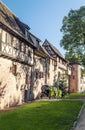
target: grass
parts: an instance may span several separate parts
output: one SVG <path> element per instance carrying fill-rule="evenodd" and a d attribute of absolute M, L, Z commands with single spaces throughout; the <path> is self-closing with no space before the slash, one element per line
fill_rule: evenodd
<path fill-rule="evenodd" d="M 67 95 L 63 98 L 75 99 L 85 98 L 85 93 L 72 93 Z"/>
<path fill-rule="evenodd" d="M 48 102 L 37 102 L 30 104 L 26 105 L 15 110 L 10 111 L 8 112 L 0 113 L 0 130 L 70 130 L 70 127 L 71 129 L 73 123 L 76 119 L 79 112 L 83 103 L 82 101 L 60 101 L 56 102 L 50 101 L 46 101 Z"/>

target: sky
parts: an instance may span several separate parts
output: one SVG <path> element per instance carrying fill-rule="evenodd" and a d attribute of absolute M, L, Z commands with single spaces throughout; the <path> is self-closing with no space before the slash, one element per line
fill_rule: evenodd
<path fill-rule="evenodd" d="M 62 26 L 62 21 L 65 15 L 66 17 L 71 9 L 75 10 L 80 8 L 80 7 L 85 5 L 85 0 L 2 0 L 13 13 L 22 21 L 27 24 L 30 28 L 30 32 L 31 32 L 41 40 L 41 44 L 43 43 L 46 38 L 50 43 L 51 43 L 61 52 L 63 56 L 65 55 L 65 51 L 64 49 L 60 47 L 60 41 L 62 38 L 62 32 L 61 34 L 60 30 Z"/>

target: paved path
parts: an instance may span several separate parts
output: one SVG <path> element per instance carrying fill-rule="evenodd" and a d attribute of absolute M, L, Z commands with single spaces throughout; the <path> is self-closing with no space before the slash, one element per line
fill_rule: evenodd
<path fill-rule="evenodd" d="M 74 130 L 85 130 L 85 107 L 81 114 L 76 127 Z"/>
<path fill-rule="evenodd" d="M 84 108 L 81 113 L 76 126 L 74 129 L 75 130 L 85 130 L 85 105 Z"/>

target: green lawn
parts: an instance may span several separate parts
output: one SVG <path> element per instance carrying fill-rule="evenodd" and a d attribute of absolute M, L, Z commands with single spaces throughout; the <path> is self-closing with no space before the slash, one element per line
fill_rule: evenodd
<path fill-rule="evenodd" d="M 46 101 L 48 102 L 36 102 L 26 105 L 22 107 L 17 108 L 19 109 L 13 110 L 8 112 L 0 113 L 0 130 L 70 130 L 74 121 L 75 121 L 78 114 L 83 103 L 84 102 L 78 101 L 60 101 L 56 102 L 50 101 Z"/>
<path fill-rule="evenodd" d="M 66 95 L 64 98 L 77 99 L 81 98 L 85 98 L 85 93 L 73 93 Z"/>

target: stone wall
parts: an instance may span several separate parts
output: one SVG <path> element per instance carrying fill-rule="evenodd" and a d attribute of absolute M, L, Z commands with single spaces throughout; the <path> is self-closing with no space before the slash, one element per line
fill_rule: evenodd
<path fill-rule="evenodd" d="M 78 88 L 76 87 L 78 87 L 77 84 L 78 79 L 77 70 L 76 72 L 77 66 L 75 65 L 73 65 L 72 68 L 71 72 L 72 71 L 70 78 L 70 92 L 75 93 L 76 93 Z"/>
<path fill-rule="evenodd" d="M 82 82 L 81 73 L 81 66 L 79 64 L 76 64 L 72 65 L 72 66 L 70 80 L 70 92 L 79 93 L 84 92 L 85 90 L 85 86 L 84 88 L 85 84 L 83 83 L 84 79 Z"/>

